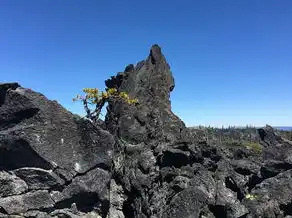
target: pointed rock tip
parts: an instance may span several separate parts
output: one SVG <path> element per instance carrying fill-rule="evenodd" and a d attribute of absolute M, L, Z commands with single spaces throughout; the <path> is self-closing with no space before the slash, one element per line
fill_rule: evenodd
<path fill-rule="evenodd" d="M 161 51 L 161 48 L 158 44 L 154 44 L 151 46 L 151 50 L 156 49 Z"/>
<path fill-rule="evenodd" d="M 152 46 L 150 50 L 150 54 L 149 56 L 152 63 L 155 64 L 163 59 L 165 59 L 163 54 L 162 53 L 161 47 L 157 44 L 156 44 L 152 45 Z"/>
<path fill-rule="evenodd" d="M 150 53 L 153 53 L 157 54 L 162 55 L 162 51 L 160 46 L 158 44 L 154 44 L 151 46 Z"/>

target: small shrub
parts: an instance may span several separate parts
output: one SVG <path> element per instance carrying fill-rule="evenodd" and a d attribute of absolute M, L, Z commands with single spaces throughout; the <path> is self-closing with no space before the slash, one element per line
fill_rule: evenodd
<path fill-rule="evenodd" d="M 245 197 L 246 199 L 251 200 L 255 200 L 259 197 L 257 195 L 251 194 L 247 194 Z"/>
<path fill-rule="evenodd" d="M 222 144 L 224 145 L 228 148 L 232 149 L 241 148 L 239 147 L 244 147 L 255 152 L 256 153 L 261 153 L 262 151 L 262 145 L 260 143 L 244 141 L 243 142 L 241 141 L 226 141 Z"/>
<path fill-rule="evenodd" d="M 138 104 L 138 100 L 136 99 L 131 99 L 127 93 L 125 92 L 120 92 L 115 88 L 110 88 L 105 90 L 107 91 L 98 92 L 100 91 L 96 88 L 84 88 L 83 91 L 85 94 L 84 96 L 78 95 L 74 98 L 73 97 L 73 101 L 81 101 L 83 104 L 86 113 L 86 117 L 94 122 L 96 122 L 98 119 L 102 109 L 106 102 L 107 102 L 111 99 L 119 99 L 123 100 L 129 104 L 134 104 L 134 105 Z M 89 109 L 89 105 L 95 106 L 93 110 Z"/>
<path fill-rule="evenodd" d="M 243 145 L 248 149 L 252 149 L 254 151 L 258 153 L 261 153 L 262 151 L 262 145 L 260 143 L 250 142 L 245 142 Z"/>

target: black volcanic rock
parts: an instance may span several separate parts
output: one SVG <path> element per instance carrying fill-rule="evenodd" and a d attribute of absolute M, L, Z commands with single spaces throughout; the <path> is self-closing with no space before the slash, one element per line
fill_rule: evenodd
<path fill-rule="evenodd" d="M 50 101 L 43 95 L 21 87 L 8 89 L 5 94 L 5 100 L 0 109 L 0 129 L 1 133 L 0 138 L 0 168 L 13 169 L 27 166 L 30 167 L 38 167 L 46 169 L 52 169 L 58 167 L 66 169 L 74 174 L 79 173 L 83 173 L 95 166 L 99 164 L 110 165 L 110 157 L 108 154 L 114 142 L 113 137 L 107 132 L 92 126 L 92 124 L 88 121 L 79 120 L 55 101 Z M 1 86 L 8 87 L 5 84 Z"/>
<path fill-rule="evenodd" d="M 2 198 L 0 198 L 0 207 L 4 209 L 7 214 L 17 214 L 25 212 L 29 210 L 36 209 L 42 209 L 51 208 L 55 205 L 48 192 L 49 191 L 43 190 L 39 190 L 41 191 L 35 191 L 27 193 L 20 195 L 11 196 Z"/>
<path fill-rule="evenodd" d="M 275 132 L 271 126 L 267 125 L 266 126 L 266 127 L 258 129 L 258 132 L 260 137 L 263 142 L 268 145 L 272 145 L 276 143 L 282 143 L 283 141 L 281 137 L 275 133 Z"/>
<path fill-rule="evenodd" d="M 0 218 L 47 218 L 51 217 L 90 218 L 213 218 L 289 218 L 292 214 L 292 143 L 280 136 L 269 126 L 253 131 L 248 132 L 249 140 L 248 147 L 244 144 L 215 140 L 208 141 L 208 137 L 200 137 L 205 131 L 200 129 L 200 134 L 192 135 L 183 122 L 171 111 L 170 94 L 174 89 L 174 80 L 168 64 L 158 45 L 153 45 L 147 58 L 136 65 L 129 64 L 125 70 L 105 81 L 107 88 L 115 88 L 128 93 L 130 97 L 138 99 L 139 105 L 130 105 L 118 99 L 109 102 L 105 121 L 99 120 L 94 124 L 89 120 L 81 118 L 67 111 L 55 101 L 51 101 L 41 94 L 22 87 L 17 83 L 0 84 Z M 242 132 L 232 131 L 235 136 L 242 139 Z"/>
<path fill-rule="evenodd" d="M 27 191 L 28 189 L 28 187 L 26 183 L 18 177 L 13 174 L 5 172 L 6 171 L 0 171 L 0 198 L 3 197 L 5 197 L 13 195 L 18 195 L 23 193 Z"/>
<path fill-rule="evenodd" d="M 120 91 L 126 91 L 132 98 L 136 98 L 139 102 L 139 106 L 132 106 L 122 102 L 110 102 L 108 108 L 108 113 L 106 119 L 107 127 L 114 133 L 120 137 L 130 142 L 137 143 L 155 141 L 160 140 L 158 141 L 174 142 L 187 140 L 187 130 L 184 123 L 175 115 L 171 112 L 170 93 L 174 88 L 174 80 L 168 64 L 158 45 L 153 45 L 150 51 L 150 54 L 146 60 L 140 63 L 133 69 L 133 65 L 129 65 L 126 69 L 124 73 L 119 73 L 110 80 L 105 81 L 108 88 L 116 87 Z"/>
<path fill-rule="evenodd" d="M 257 217 L 257 213 L 253 208 L 257 206 L 249 198 L 249 194 L 257 185 L 262 183 L 267 177 L 269 170 L 272 177 L 289 170 L 289 163 L 280 163 L 274 166 L 269 164 L 273 151 L 274 156 L 284 154 L 284 150 L 275 145 L 280 145 L 288 151 L 292 151 L 286 146 L 290 146 L 274 133 L 273 129 L 268 127 L 258 130 L 263 148 L 260 154 L 256 154 L 251 150 L 244 147 L 228 149 L 221 146 L 200 142 L 191 143 L 189 133 L 184 124 L 171 110 L 170 93 L 174 88 L 174 80 L 168 64 L 158 45 L 153 45 L 147 58 L 135 66 L 129 65 L 123 73 L 119 73 L 105 82 L 108 88 L 114 87 L 121 91 L 127 92 L 131 97 L 139 100 L 139 105 L 129 105 L 121 101 L 110 102 L 105 123 L 107 127 L 117 138 L 117 142 L 114 159 L 114 167 L 113 172 L 116 183 L 123 187 L 124 193 L 119 195 L 119 199 L 124 199 L 122 211 L 125 217 L 148 217 L 152 218 L 181 217 L 228 217 L 232 218 Z M 117 215 L 121 211 L 120 207 L 112 205 L 113 210 Z M 286 155 L 284 159 L 288 162 L 292 160 L 292 156 Z"/>
<path fill-rule="evenodd" d="M 153 45 L 147 58 L 136 65 L 128 65 L 123 73 L 120 73 L 105 82 L 108 88 L 116 88 L 121 91 L 127 92 L 131 98 L 135 98 L 139 101 L 139 105 L 131 105 L 119 100 L 109 102 L 108 111 L 105 122 L 107 127 L 111 133 L 117 137 L 117 143 L 114 160 L 115 165 L 114 174 L 117 179 L 116 181 L 123 186 L 125 192 L 132 196 L 124 203 L 124 215 L 130 217 L 133 211 L 134 217 L 163 216 L 167 203 L 173 196 L 178 188 L 187 185 L 170 183 L 160 187 L 158 181 L 161 176 L 159 168 L 170 167 L 180 168 L 191 164 L 193 157 L 190 151 L 186 151 L 175 148 L 188 142 L 189 138 L 188 131 L 183 122 L 171 111 L 170 92 L 173 91 L 175 85 L 171 70 L 159 46 Z M 184 179 L 178 177 L 178 181 L 184 181 Z M 142 212 L 135 209 L 142 207 Z"/>
<path fill-rule="evenodd" d="M 57 174 L 51 171 L 38 168 L 32 168 L 26 167 L 28 168 L 20 168 L 14 171 L 14 172 L 19 178 L 23 179 L 28 186 L 29 189 L 39 190 L 40 189 L 51 189 L 56 186 L 60 186 L 64 185 L 65 181 L 60 178 Z"/>
<path fill-rule="evenodd" d="M 291 215 L 291 211 L 292 187 L 292 170 L 288 170 L 274 177 L 269 178 L 258 184 L 251 190 L 251 194 L 254 196 L 254 200 L 244 199 L 243 203 L 247 205 L 254 217 L 286 217 L 287 215 Z"/>
<path fill-rule="evenodd" d="M 106 195 L 110 179 L 111 155 L 113 146 L 115 141 L 112 135 L 98 126 L 94 126 L 90 121 L 81 119 L 66 110 L 55 101 L 49 101 L 46 97 L 41 94 L 28 89 L 22 88 L 18 83 L 0 84 L 0 97 L 1 101 L 0 110 L 0 171 L 0 197 L 0 212 L 4 211 L 9 214 L 20 213 L 30 210 L 40 210 L 44 208 L 51 210 L 61 203 L 53 201 L 51 194 L 57 192 L 68 190 L 78 181 L 86 178 L 86 182 L 91 184 L 90 186 L 100 187 L 100 189 L 89 189 L 90 196 L 98 196 L 102 193 L 100 200 L 95 199 L 93 204 L 87 207 L 89 211 L 94 209 L 95 205 L 100 204 L 99 208 L 103 208 L 102 213 L 106 213 L 108 209 L 108 203 L 105 199 L 109 199 Z M 66 192 L 66 201 L 74 203 L 74 199 L 81 198 L 77 196 L 84 196 L 84 189 L 80 188 L 73 191 Z M 108 176 L 101 177 L 101 181 L 92 176 L 98 169 L 104 171 Z M 102 182 L 104 186 L 100 186 Z"/>
<path fill-rule="evenodd" d="M 292 164 L 292 149 L 291 142 L 283 138 L 275 132 L 271 126 L 267 125 L 266 127 L 259 129 L 258 130 L 259 134 L 261 138 L 261 143 L 264 147 L 263 152 L 263 158 L 266 160 L 276 160 L 282 162 L 282 165 Z"/>

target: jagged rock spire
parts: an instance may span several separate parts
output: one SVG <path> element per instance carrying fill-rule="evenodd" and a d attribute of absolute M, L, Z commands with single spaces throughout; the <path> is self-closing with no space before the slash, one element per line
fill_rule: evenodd
<path fill-rule="evenodd" d="M 132 65 L 128 65 L 123 73 L 119 73 L 115 76 L 105 82 L 108 88 L 115 87 L 121 91 L 125 91 L 133 98 L 137 98 L 140 104 L 138 107 L 133 107 L 120 102 L 111 102 L 108 108 L 110 113 L 106 119 L 108 126 L 111 126 L 118 121 L 116 128 L 119 132 L 119 135 L 127 138 L 131 138 L 138 142 L 144 142 L 151 138 L 168 138 L 169 141 L 175 140 L 179 140 L 186 129 L 184 123 L 176 116 L 171 112 L 170 92 L 175 88 L 174 79 L 168 63 L 159 46 L 156 44 L 151 47 L 150 52 L 146 60 L 139 62 L 135 67 Z"/>

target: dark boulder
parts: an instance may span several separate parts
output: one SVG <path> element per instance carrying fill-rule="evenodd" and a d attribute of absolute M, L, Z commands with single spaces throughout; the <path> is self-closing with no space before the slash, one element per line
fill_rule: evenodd
<path fill-rule="evenodd" d="M 159 45 L 153 45 L 146 60 L 139 62 L 136 66 L 132 65 L 127 66 L 123 73 L 119 73 L 114 77 L 106 81 L 107 88 L 116 88 L 120 91 L 124 91 L 128 93 L 131 98 L 135 98 L 140 102 L 136 105 L 130 105 L 121 100 L 117 100 L 109 102 L 107 115 L 105 121 L 107 127 L 118 139 L 114 159 L 114 175 L 117 183 L 122 185 L 128 198 L 124 203 L 124 213 L 126 217 L 161 217 L 165 212 L 166 208 L 173 196 L 188 187 L 189 178 L 185 175 L 187 174 L 192 177 L 191 169 L 189 172 L 184 171 L 185 168 L 190 167 L 193 162 L 193 152 L 183 144 L 188 144 L 189 140 L 189 135 L 188 130 L 183 122 L 171 111 L 170 93 L 175 87 L 173 75 Z M 160 185 L 161 179 L 168 181 Z M 168 169 L 173 172 L 173 176 L 168 173 Z"/>
<path fill-rule="evenodd" d="M 110 175 L 108 171 L 98 168 L 95 169 L 90 171 L 85 174 L 86 175 L 81 175 L 73 179 L 71 183 L 66 186 L 61 192 L 55 192 L 53 199 L 56 204 L 56 208 L 69 208 L 74 202 L 76 205 L 78 210 L 84 212 L 88 212 L 91 208 L 95 208 L 99 210 L 99 212 L 105 216 L 108 211 L 109 207 L 109 195 Z"/>
<path fill-rule="evenodd" d="M 287 215 L 292 215 L 292 207 L 291 203 L 292 197 L 292 171 L 290 170 L 281 173 L 274 177 L 269 178 L 257 185 L 251 190 L 251 194 L 252 198 L 245 198 L 243 202 L 250 210 L 254 217 L 260 217 L 258 216 L 267 217 L 283 217 Z"/>
<path fill-rule="evenodd" d="M 47 213 L 56 209 L 63 210 L 71 209 L 71 204 L 77 203 L 79 211 L 89 212 L 98 208 L 97 214 L 104 214 L 108 211 L 110 171 L 112 158 L 112 150 L 115 143 L 114 136 L 100 126 L 93 125 L 91 121 L 82 119 L 66 110 L 55 101 L 48 100 L 44 95 L 22 87 L 18 83 L 0 84 L 0 171 L 0 212 L 6 214 L 19 214 L 35 210 L 40 218 L 42 210 L 47 217 L 52 217 Z"/>
<path fill-rule="evenodd" d="M 63 186 L 65 182 L 56 174 L 53 171 L 36 168 L 32 168 L 26 167 L 28 168 L 20 168 L 16 170 L 14 170 L 14 172 L 17 176 L 25 181 L 28 186 L 29 189 L 39 190 L 40 189 L 50 189 L 56 186 L 60 186 L 59 187 Z"/>
<path fill-rule="evenodd" d="M 280 144 L 284 142 L 284 141 L 281 136 L 278 135 L 271 126 L 267 125 L 266 126 L 266 127 L 258 129 L 258 133 L 260 137 L 261 140 L 268 146 L 270 146 Z"/>
<path fill-rule="evenodd" d="M 0 108 L 1 119 L 0 122 L 0 155 L 3 155 L 0 161 L 0 167 L 5 168 L 9 170 L 22 167 L 34 167 L 46 169 L 51 169 L 58 167 L 71 171 L 82 173 L 87 171 L 98 164 L 110 165 L 110 152 L 115 139 L 107 132 L 99 128 L 95 127 L 88 121 L 79 119 L 65 109 L 55 101 L 50 101 L 43 95 L 28 89 L 14 85 L 7 89 L 2 95 L 5 95 L 5 99 Z M 3 84 L 1 89 L 7 88 L 8 84 Z"/>
<path fill-rule="evenodd" d="M 124 91 L 128 93 L 130 97 L 138 100 L 139 104 L 136 106 L 129 105 L 121 101 L 110 102 L 108 108 L 108 113 L 106 119 L 107 126 L 112 132 L 116 132 L 118 136 L 126 140 L 134 143 L 147 142 L 154 140 L 165 141 L 169 142 L 187 140 L 187 130 L 184 123 L 175 115 L 171 112 L 170 93 L 174 88 L 174 80 L 168 64 L 158 45 L 153 45 L 150 51 L 150 54 L 146 60 L 138 64 L 134 69 L 132 65 L 128 66 L 123 74 L 123 76 L 120 74 L 105 82 L 108 88 L 116 87 L 120 91 Z"/>
<path fill-rule="evenodd" d="M 28 187 L 26 183 L 18 177 L 11 173 L 3 172 L 5 171 L 0 171 L 0 198 L 3 197 L 5 197 L 13 195 L 18 195 L 23 193 L 27 191 Z"/>
<path fill-rule="evenodd" d="M 171 200 L 162 217 L 165 218 L 171 218 L 192 217 L 199 217 L 200 214 L 203 208 L 207 203 L 207 198 L 206 193 L 205 193 L 199 189 L 194 187 L 191 188 L 187 189 L 186 189 L 173 197 Z"/>
<path fill-rule="evenodd" d="M 26 194 L 12 196 L 1 198 L 0 199 L 0 208 L 4 208 L 2 209 L 8 214 L 17 214 L 25 212 L 29 210 L 36 209 L 42 209 L 51 208 L 55 205 L 48 192 L 49 191 L 33 191 L 35 192 L 24 193 Z"/>

